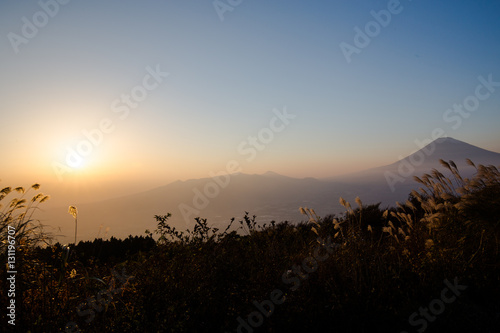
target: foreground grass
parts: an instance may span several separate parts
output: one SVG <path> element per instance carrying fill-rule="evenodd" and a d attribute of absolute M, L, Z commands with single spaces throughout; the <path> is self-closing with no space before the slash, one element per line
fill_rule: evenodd
<path fill-rule="evenodd" d="M 343 215 L 318 218 L 312 209 L 301 208 L 307 221 L 299 224 L 281 223 L 258 227 L 254 218 L 246 216 L 225 231 L 213 230 L 204 219 L 198 219 L 195 230 L 182 233 L 168 226 L 169 215 L 156 217 L 159 228 L 145 237 L 130 237 L 125 240 L 82 242 L 70 250 L 58 244 L 46 248 L 28 247 L 22 255 L 23 263 L 18 275 L 19 304 L 16 328 L 21 331 L 44 332 L 77 332 L 249 332 L 253 331 L 272 332 L 327 331 L 340 332 L 441 332 L 445 331 L 496 332 L 500 326 L 500 265 L 499 261 L 500 211 L 500 175 L 494 167 L 479 166 L 474 179 L 462 179 L 453 164 L 444 163 L 452 176 L 446 177 L 436 171 L 419 179 L 424 188 L 412 193 L 407 202 L 389 210 L 380 209 L 379 205 L 365 205 L 357 198 L 356 209 L 342 199 L 347 212 Z M 7 319 L 2 312 L 2 331 L 8 329 Z M 4 287 L 0 293 L 4 305 L 7 299 Z M 453 294 L 449 284 L 459 286 Z"/>

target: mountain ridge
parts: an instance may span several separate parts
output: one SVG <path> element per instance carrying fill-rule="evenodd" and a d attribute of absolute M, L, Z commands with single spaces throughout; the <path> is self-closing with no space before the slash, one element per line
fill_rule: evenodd
<path fill-rule="evenodd" d="M 416 172 L 422 171 L 425 172 L 432 168 L 441 168 L 439 161 L 441 158 L 447 162 L 451 160 L 455 162 L 457 166 L 469 168 L 466 162 L 467 157 L 473 161 L 476 160 L 478 164 L 483 164 L 482 160 L 490 159 L 500 166 L 500 153 L 484 149 L 450 137 L 442 137 L 433 141 L 414 152 L 399 160 L 392 163 L 356 172 L 328 178 L 330 180 L 357 178 L 361 175 L 364 175 L 389 170 L 396 171 L 402 163 L 407 163 L 414 167 Z M 422 155 L 424 158 L 424 162 L 420 163 Z"/>
<path fill-rule="evenodd" d="M 312 208 L 321 216 L 344 213 L 344 209 L 338 202 L 340 196 L 351 202 L 359 196 L 365 204 L 382 202 L 382 207 L 394 206 L 396 201 L 405 201 L 412 189 L 417 189 L 418 184 L 413 180 L 413 175 L 421 176 L 424 170 L 428 172 L 430 167 L 443 168 L 439 163 L 440 154 L 453 159 L 461 171 L 472 172 L 471 167 L 464 168 L 466 158 L 471 158 L 467 154 L 473 155 L 471 159 L 477 164 L 491 164 L 500 165 L 500 153 L 492 152 L 452 138 L 441 138 L 398 161 L 387 165 L 362 171 L 348 177 L 337 177 L 333 179 L 297 178 L 282 175 L 273 171 L 268 171 L 262 174 L 247 174 L 241 173 L 181 181 L 176 181 L 145 191 L 129 195 L 81 205 L 79 209 L 79 232 L 85 238 L 94 238 L 100 224 L 111 227 L 114 237 L 125 237 L 131 234 L 143 234 L 145 229 L 154 230 L 156 226 L 155 215 L 173 214 L 168 223 L 182 230 L 192 226 L 196 217 L 207 218 L 211 224 L 225 224 L 233 217 L 240 219 L 247 211 L 252 215 L 257 215 L 257 221 L 263 222 L 288 220 L 298 222 L 306 219 L 299 213 L 299 208 L 304 206 Z M 68 221 L 67 208 L 50 211 L 46 216 L 49 221 Z M 419 156 L 424 156 L 426 160 L 419 165 L 414 164 L 412 172 L 403 175 L 400 171 L 401 165 L 412 166 Z M 66 235 L 72 235 L 72 224 L 68 223 L 62 229 Z M 433 152 L 427 156 L 424 151 Z"/>

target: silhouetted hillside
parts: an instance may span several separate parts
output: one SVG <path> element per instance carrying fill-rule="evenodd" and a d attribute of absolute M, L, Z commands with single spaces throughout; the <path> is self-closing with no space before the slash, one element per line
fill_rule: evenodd
<path fill-rule="evenodd" d="M 15 328 L 24 332 L 80 331 L 91 332 L 297 332 L 330 330 L 336 332 L 496 332 L 499 328 L 500 266 L 498 256 L 500 233 L 500 171 L 494 167 L 470 164 L 478 173 L 471 179 L 463 178 L 452 163 L 440 162 L 451 174 L 450 178 L 437 171 L 418 179 L 423 190 L 411 192 L 410 200 L 387 210 L 365 204 L 358 197 L 352 205 L 341 197 L 339 203 L 346 211 L 338 216 L 318 217 L 312 208 L 302 207 L 303 224 L 273 223 L 261 226 L 249 215 L 232 221 L 231 229 L 223 230 L 211 227 L 206 219 L 196 219 L 194 228 L 188 231 L 178 229 L 171 224 L 169 214 L 155 216 L 156 226 L 146 237 L 129 237 L 124 240 L 96 240 L 66 247 L 59 244 L 40 249 L 31 242 L 37 235 L 19 232 L 24 216 L 12 208 L 9 223 L 17 227 L 19 244 L 25 244 L 17 254 L 16 307 L 19 319 Z M 0 295 L 2 302 L 7 301 L 6 288 L 1 288 Z M 7 330 L 7 319 L 4 312 L 0 329 Z M 3 271 L 0 276 L 6 282 L 7 274 Z"/>

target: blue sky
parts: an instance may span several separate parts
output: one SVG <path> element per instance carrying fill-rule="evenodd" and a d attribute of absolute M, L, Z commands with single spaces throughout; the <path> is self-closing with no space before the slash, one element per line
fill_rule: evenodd
<path fill-rule="evenodd" d="M 26 43 L 13 46 L 12 34 L 23 37 L 23 16 L 33 24 L 35 15 L 43 9 L 37 1 L 0 0 L 0 104 L 2 112 L 0 149 L 2 156 L 0 180 L 14 186 L 42 181 L 53 188 L 86 184 L 120 184 L 130 192 L 164 184 L 177 179 L 200 178 L 224 169 L 228 160 L 238 160 L 245 173 L 262 173 L 269 170 L 295 177 L 326 177 L 391 163 L 419 148 L 414 141 L 429 139 L 434 128 L 442 128 L 447 135 L 493 151 L 500 151 L 500 87 L 481 102 L 477 109 L 455 129 L 442 118 L 445 111 L 474 93 L 480 76 L 500 82 L 500 3 L 496 1 L 434 1 L 426 0 L 378 1 L 243 1 L 224 13 L 222 22 L 212 1 L 70 1 L 59 8 Z M 67 166 L 67 152 L 85 139 L 82 131 L 97 128 L 103 119 L 110 119 L 114 126 L 83 160 L 81 167 L 58 176 L 54 170 L 54 162 Z M 112 109 L 112 103 L 142 83 L 149 70 L 158 67 L 169 75 L 121 120 Z M 296 118 L 270 140 L 251 162 L 238 152 L 238 146 L 268 127 L 277 110 L 285 109 Z M 374 20 L 371 11 L 388 10 L 388 5 L 398 9 L 399 14 L 391 14 L 390 22 L 372 37 L 370 43 L 347 61 L 339 45 L 344 42 L 355 46 L 355 26 L 365 31 L 366 24 Z"/>

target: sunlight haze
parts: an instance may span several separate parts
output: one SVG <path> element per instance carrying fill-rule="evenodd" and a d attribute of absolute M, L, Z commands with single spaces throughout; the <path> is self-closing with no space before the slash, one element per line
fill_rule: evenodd
<path fill-rule="evenodd" d="M 67 192 L 77 201 L 76 189 L 86 192 L 85 201 L 134 193 L 178 180 L 208 177 L 210 172 L 224 171 L 227 161 L 238 160 L 243 173 L 260 174 L 270 170 L 292 177 L 329 177 L 389 164 L 420 148 L 415 142 L 431 141 L 434 128 L 442 128 L 446 135 L 495 151 L 500 151 L 499 114 L 500 91 L 492 92 L 469 117 L 463 117 L 456 129 L 454 120 L 444 121 L 445 111 L 475 92 L 479 76 L 500 82 L 500 32 L 497 14 L 500 9 L 498 2 L 400 1 L 390 18 L 378 18 L 384 23 L 366 45 L 346 57 L 341 43 L 356 47 L 356 26 L 364 31 L 367 24 L 375 19 L 373 14 L 390 8 L 390 1 L 337 1 L 331 2 L 277 1 L 244 1 L 231 11 L 218 13 L 210 1 L 72 1 L 58 6 L 57 12 L 33 32 L 24 24 L 43 8 L 37 2 L 0 1 L 1 57 L 0 101 L 2 112 L 0 148 L 3 156 L 0 168 L 2 184 L 16 186 L 40 182 L 44 191 Z M 262 132 L 283 109 L 291 116 L 280 131 Z M 26 39 L 21 44 L 12 34 Z"/>

